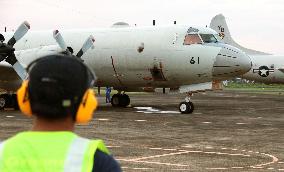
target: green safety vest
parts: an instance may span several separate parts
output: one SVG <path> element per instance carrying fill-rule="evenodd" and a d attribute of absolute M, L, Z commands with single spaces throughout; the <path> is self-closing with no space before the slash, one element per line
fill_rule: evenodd
<path fill-rule="evenodd" d="M 105 146 L 102 140 L 91 140 L 79 137 L 75 134 L 71 132 L 36 132 L 33 131 L 29 132 L 24 132 L 20 133 L 13 137 L 5 141 L 0 144 L 0 171 L 3 172 L 73 172 L 91 172 L 93 168 L 94 160 L 94 155 L 97 149 L 105 153 L 109 154 L 109 152 Z"/>

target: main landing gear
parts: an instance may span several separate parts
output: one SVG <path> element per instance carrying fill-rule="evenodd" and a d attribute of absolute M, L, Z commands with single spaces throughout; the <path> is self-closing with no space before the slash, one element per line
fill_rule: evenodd
<path fill-rule="evenodd" d="M 194 106 L 192 102 L 191 103 L 190 98 L 193 94 L 192 93 L 188 93 L 186 99 L 185 97 L 185 101 L 180 103 L 179 106 L 179 111 L 183 114 L 189 114 L 193 112 L 194 110 Z"/>
<path fill-rule="evenodd" d="M 130 103 L 130 99 L 128 95 L 127 94 L 123 94 L 119 93 L 118 94 L 114 94 L 111 99 L 111 103 L 113 107 L 127 107 Z"/>
<path fill-rule="evenodd" d="M 17 101 L 17 95 L 15 94 L 1 94 L 0 97 L 0 110 L 4 110 L 4 108 L 13 108 L 17 110 L 19 109 Z"/>

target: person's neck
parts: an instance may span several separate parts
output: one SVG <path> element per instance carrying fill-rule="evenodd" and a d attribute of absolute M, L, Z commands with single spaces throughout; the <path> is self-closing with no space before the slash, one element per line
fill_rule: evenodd
<path fill-rule="evenodd" d="M 32 131 L 74 131 L 74 126 L 75 124 L 72 118 L 66 118 L 58 120 L 49 120 L 41 118 L 35 117 L 34 123 L 32 129 Z"/>

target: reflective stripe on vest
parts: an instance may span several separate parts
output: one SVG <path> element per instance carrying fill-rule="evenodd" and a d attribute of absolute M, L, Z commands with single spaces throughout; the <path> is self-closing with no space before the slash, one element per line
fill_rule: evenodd
<path fill-rule="evenodd" d="M 0 145 L 0 169 L 3 161 L 2 160 L 3 156 L 3 152 L 4 142 L 1 142 Z"/>
<path fill-rule="evenodd" d="M 64 172 L 81 172 L 83 167 L 83 163 L 85 154 L 88 149 L 90 142 L 90 140 L 84 138 L 78 137 L 76 137 L 71 144 L 68 152 L 67 155 L 64 166 Z"/>
<path fill-rule="evenodd" d="M 4 142 L 1 142 L 0 145 L 0 159 L 2 156 L 2 151 L 4 146 Z"/>

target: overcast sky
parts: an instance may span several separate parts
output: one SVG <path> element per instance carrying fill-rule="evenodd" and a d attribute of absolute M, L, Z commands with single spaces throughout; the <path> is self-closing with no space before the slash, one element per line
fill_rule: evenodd
<path fill-rule="evenodd" d="M 124 21 L 132 25 L 144 26 L 152 24 L 152 20 L 156 19 L 157 25 L 165 25 L 172 24 L 175 19 L 178 24 L 183 24 L 204 26 L 209 25 L 212 17 L 221 13 L 225 15 L 229 27 L 232 35 L 237 42 L 246 47 L 263 51 L 284 55 L 284 0 L 0 0 L 0 32 L 4 31 L 5 25 L 10 30 L 15 29 L 22 21 L 26 20 L 31 24 L 32 30 L 58 29 L 108 27 L 114 23 L 120 21 Z"/>

